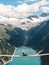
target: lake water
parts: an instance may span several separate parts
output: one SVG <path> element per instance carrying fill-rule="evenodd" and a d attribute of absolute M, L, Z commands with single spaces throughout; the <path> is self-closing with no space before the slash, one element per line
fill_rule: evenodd
<path fill-rule="evenodd" d="M 5 65 L 41 65 L 40 57 L 36 57 L 26 58 L 27 57 L 23 58 L 17 58 L 13 57 L 13 60 L 7 64 Z M 31 55 L 36 53 L 36 51 L 30 48 L 25 47 L 21 47 L 17 49 L 15 53 L 15 55 L 22 55 L 22 52 L 27 53 L 25 54 Z"/>

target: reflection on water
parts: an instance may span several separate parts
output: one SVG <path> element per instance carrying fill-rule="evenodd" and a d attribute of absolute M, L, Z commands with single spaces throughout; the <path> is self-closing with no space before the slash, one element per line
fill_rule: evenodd
<path fill-rule="evenodd" d="M 40 62 L 40 57 L 36 57 L 28 58 L 24 57 L 26 58 L 13 58 L 13 60 L 9 63 L 5 65 L 18 65 L 16 64 L 21 65 L 41 65 Z M 25 47 L 21 47 L 17 49 L 15 53 L 15 55 L 18 54 L 16 55 L 21 55 L 21 57 L 23 52 L 28 55 L 31 55 L 36 53 L 36 51 L 30 48 Z"/>

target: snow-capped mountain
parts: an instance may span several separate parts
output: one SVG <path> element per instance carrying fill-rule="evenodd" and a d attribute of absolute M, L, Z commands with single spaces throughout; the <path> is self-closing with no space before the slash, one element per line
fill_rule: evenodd
<path fill-rule="evenodd" d="M 20 19 L 18 18 L 11 18 L 0 16 L 0 23 L 4 23 L 5 25 L 10 24 L 23 29 L 23 30 L 27 30 L 35 26 L 40 24 L 40 23 L 49 19 L 49 15 L 45 13 L 42 13 L 42 14 L 38 16 L 36 15 L 32 15 L 28 17 Z"/>

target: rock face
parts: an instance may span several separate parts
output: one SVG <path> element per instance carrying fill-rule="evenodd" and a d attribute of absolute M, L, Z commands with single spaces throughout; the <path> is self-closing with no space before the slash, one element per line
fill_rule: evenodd
<path fill-rule="evenodd" d="M 0 65 L 3 65 L 4 64 L 2 60 L 0 60 Z"/>
<path fill-rule="evenodd" d="M 2 24 L 0 24 L 0 55 L 12 55 L 14 53 L 15 47 L 11 45 L 7 42 L 6 43 L 6 39 L 9 39 L 9 35 L 7 34 L 6 33 L 5 26 Z M 2 65 L 12 59 L 10 58 L 12 57 L 6 57 L 2 56 L 1 58 L 0 56 L 0 65 Z"/>

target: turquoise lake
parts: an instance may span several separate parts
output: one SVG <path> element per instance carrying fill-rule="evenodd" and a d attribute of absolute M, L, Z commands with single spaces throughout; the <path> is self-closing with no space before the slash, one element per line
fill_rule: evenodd
<path fill-rule="evenodd" d="M 13 60 L 7 64 L 5 65 L 41 65 L 40 57 L 35 57 L 25 58 L 27 57 L 23 58 L 17 58 L 13 57 Z M 15 55 L 22 55 L 22 51 L 23 52 L 29 55 L 37 53 L 36 52 L 36 51 L 30 48 L 25 47 L 21 47 L 17 49 L 15 53 Z"/>

